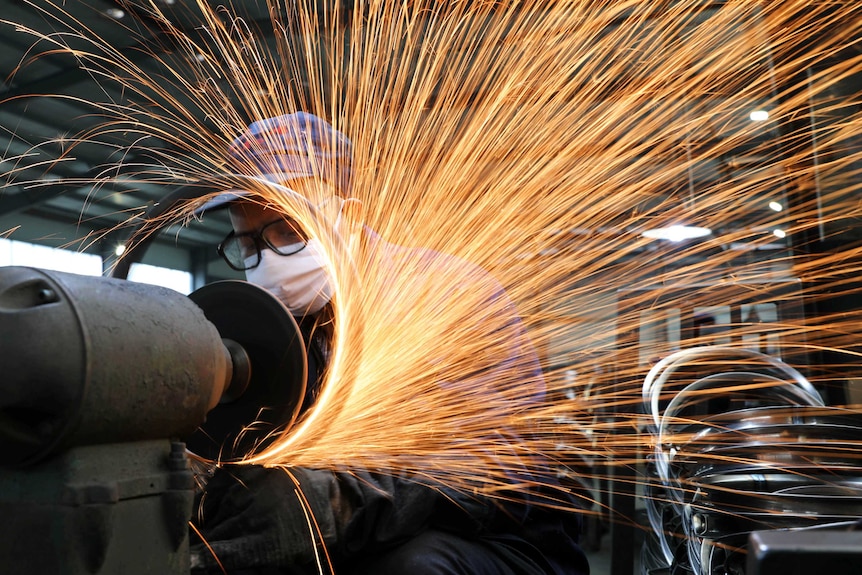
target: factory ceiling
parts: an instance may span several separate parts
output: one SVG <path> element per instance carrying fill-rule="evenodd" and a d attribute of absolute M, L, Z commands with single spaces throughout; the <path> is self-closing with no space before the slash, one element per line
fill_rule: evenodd
<path fill-rule="evenodd" d="M 56 9 L 39 10 L 46 3 L 17 0 L 0 0 L 0 70 L 0 174 L 0 233 L 13 230 L 16 218 L 36 218 L 50 222 L 78 222 L 81 241 L 72 247 L 87 248 L 95 234 L 132 222 L 173 190 L 170 185 L 140 178 L 135 172 L 136 158 L 129 155 L 128 135 L 121 132 L 71 147 L 71 141 L 103 121 L 94 111 L 92 102 L 122 103 L 127 96 L 118 84 L 87 69 L 66 50 L 57 52 L 49 39 L 38 40 L 17 28 L 28 28 L 48 35 L 63 28 L 54 19 Z M 148 30 L 148 16 L 143 8 L 132 14 L 134 3 L 105 0 L 62 2 L 65 22 L 73 21 L 135 61 L 142 69 L 157 72 L 163 63 L 171 61 L 170 42 L 165 42 L 157 25 Z M 681 189 L 708 186 L 710 182 L 764 169 L 762 159 L 775 152 L 775 143 L 781 138 L 775 127 L 765 121 L 761 139 L 750 140 L 720 157 L 707 158 L 692 169 Z M 212 226 L 192 226 L 169 235 L 171 240 L 186 248 L 213 247 L 223 235 L 227 220 L 215 217 Z M 202 38 L 194 0 L 154 0 L 154 4 L 169 13 L 177 26 L 195 38 Z M 751 198 L 750 222 L 734 221 L 733 226 L 761 225 L 768 213 L 770 202 L 787 202 L 787 191 L 780 185 L 760 198 Z M 241 2 L 247 21 L 263 21 L 269 18 L 265 1 Z M 756 110 L 758 102 L 740 102 L 741 122 L 749 122 L 748 111 Z M 192 109 L 196 108 L 188 95 L 177 91 L 172 95 Z M 722 133 L 703 137 L 732 137 L 734 126 L 721 126 Z M 849 92 L 859 89 L 858 73 L 843 89 Z M 116 167 L 121 155 L 129 174 L 118 174 Z M 62 40 L 74 47 L 80 39 L 66 37 Z M 138 34 L 130 34 L 126 28 L 133 21 Z M 694 108 L 709 104 L 692 100 Z M 145 157 L 146 147 L 155 141 L 138 148 Z M 596 230 L 574 230 L 575 235 Z M 849 49 L 858 56 L 858 44 Z M 345 1 L 345 9 L 354 3 Z"/>
<path fill-rule="evenodd" d="M 62 235 L 59 243 L 65 247 L 97 251 L 96 241 L 108 230 L 117 230 L 110 236 L 113 243 L 127 233 L 116 228 L 130 225 L 172 191 L 172 187 L 134 174 L 134 166 L 142 161 L 130 156 L 128 136 L 122 132 L 80 143 L 77 138 L 104 122 L 93 103 L 108 102 L 122 104 L 126 97 L 117 84 L 89 70 L 65 50 L 58 50 L 48 36 L 66 28 L 55 19 L 58 9 L 44 2 L 29 3 L 17 0 L 1 0 L 0 18 L 6 22 L 0 28 L 0 145 L 3 177 L 0 195 L 0 216 L 13 239 L 17 239 L 16 221 L 31 218 L 61 224 L 76 223 L 78 238 Z M 144 69 L 158 70 L 159 53 L 142 44 L 149 40 L 158 46 L 157 29 L 144 30 L 145 18 L 135 25 L 142 33 L 131 35 L 124 26 L 131 24 L 130 6 L 108 0 L 62 3 L 63 21 L 75 24 L 136 61 Z M 223 217 L 213 217 L 211 226 L 190 226 L 169 239 L 187 249 L 218 244 L 227 226 Z M 66 35 L 58 41 L 87 48 L 85 41 Z M 117 174 L 120 154 L 129 174 Z M 47 35 L 40 41 L 24 29 Z M 163 3 L 169 9 L 174 2 Z"/>

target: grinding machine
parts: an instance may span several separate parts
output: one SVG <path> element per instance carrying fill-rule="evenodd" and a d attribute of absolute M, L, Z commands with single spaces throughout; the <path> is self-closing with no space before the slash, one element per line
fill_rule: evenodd
<path fill-rule="evenodd" d="M 292 317 L 278 300 L 262 289 L 242 281 L 218 281 L 185 296 L 169 289 L 113 278 L 91 277 L 24 267 L 0 267 L 0 372 L 3 376 L 0 404 L 0 517 L 0 573 L 167 575 L 189 573 L 189 521 L 193 512 L 195 481 L 189 452 L 207 459 L 232 460 L 266 444 L 290 425 L 298 413 L 306 386 L 306 360 L 301 335 Z"/>

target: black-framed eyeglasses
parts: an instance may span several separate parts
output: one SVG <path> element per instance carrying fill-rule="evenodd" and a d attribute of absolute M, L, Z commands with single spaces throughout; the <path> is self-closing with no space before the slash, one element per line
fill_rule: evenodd
<path fill-rule="evenodd" d="M 218 246 L 217 251 L 230 267 L 238 271 L 244 271 L 257 267 L 261 261 L 261 250 L 265 247 L 280 255 L 285 256 L 293 255 L 305 247 L 308 239 L 295 223 L 286 219 L 278 219 L 264 226 L 258 231 L 238 233 L 231 231 Z"/>

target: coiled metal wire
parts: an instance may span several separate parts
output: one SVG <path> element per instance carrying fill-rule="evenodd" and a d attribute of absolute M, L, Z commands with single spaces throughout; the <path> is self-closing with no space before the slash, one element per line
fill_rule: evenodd
<path fill-rule="evenodd" d="M 746 542 L 751 531 L 767 529 L 812 529 L 853 525 L 862 514 L 862 462 L 857 457 L 862 440 L 862 414 L 825 405 L 819 393 L 799 371 L 775 358 L 754 351 L 718 346 L 708 346 L 679 351 L 659 361 L 648 374 L 643 384 L 643 401 L 649 422 L 647 428 L 653 450 L 649 460 L 645 502 L 652 533 L 645 540 L 641 563 L 644 575 L 744 575 Z"/>

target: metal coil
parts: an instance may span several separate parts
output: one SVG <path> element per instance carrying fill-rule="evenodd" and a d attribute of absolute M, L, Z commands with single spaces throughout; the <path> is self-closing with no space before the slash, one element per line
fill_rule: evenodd
<path fill-rule="evenodd" d="M 643 574 L 719 575 L 744 573 L 746 542 L 751 531 L 767 529 L 811 529 L 851 525 L 862 515 L 862 462 L 856 457 L 862 440 L 862 414 L 826 405 L 811 383 L 795 369 L 772 357 L 736 348 L 709 346 L 676 352 L 657 363 L 644 380 L 643 401 L 650 422 L 647 428 L 653 450 L 649 460 L 645 503 L 652 532 L 646 539 L 642 555 Z"/>

